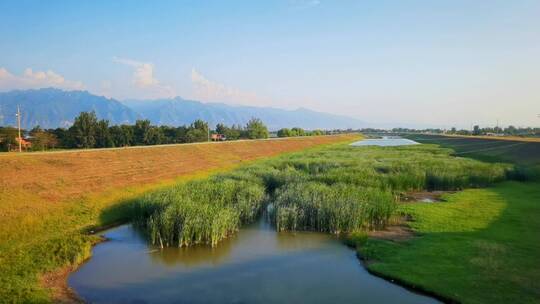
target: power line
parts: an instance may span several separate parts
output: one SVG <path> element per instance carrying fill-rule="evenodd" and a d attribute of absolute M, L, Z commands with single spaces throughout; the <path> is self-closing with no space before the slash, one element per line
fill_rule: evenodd
<path fill-rule="evenodd" d="M 17 108 L 17 112 L 16 117 L 17 115 L 18 133 L 18 138 L 19 148 L 19 152 L 22 152 L 22 146 L 21 129 L 21 118 L 20 107 L 18 104 Z"/>

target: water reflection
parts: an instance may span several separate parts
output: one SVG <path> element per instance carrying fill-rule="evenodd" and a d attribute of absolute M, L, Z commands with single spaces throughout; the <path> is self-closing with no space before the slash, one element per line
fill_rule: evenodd
<path fill-rule="evenodd" d="M 382 147 L 389 146 L 395 146 L 414 145 L 419 144 L 418 142 L 408 139 L 402 138 L 398 136 L 383 136 L 382 138 L 374 139 L 366 139 L 355 142 L 350 144 L 352 146 L 384 146 Z"/>
<path fill-rule="evenodd" d="M 204 245 L 193 246 L 191 247 L 183 247 L 179 248 L 175 247 L 163 248 L 164 249 L 155 248 L 149 252 L 150 256 L 153 261 L 162 263 L 166 265 L 173 266 L 177 264 L 180 264 L 186 267 L 192 267 L 200 265 L 218 265 L 225 262 L 227 258 L 230 254 L 233 246 L 238 239 L 236 235 L 216 247 L 212 247 Z"/>
<path fill-rule="evenodd" d="M 105 233 L 111 241 L 100 244 L 94 248 L 92 259 L 69 277 L 69 283 L 83 298 L 93 303 L 293 303 L 351 303 L 366 302 L 433 303 L 433 299 L 418 295 L 368 274 L 360 264 L 354 252 L 329 235 L 305 232 L 295 233 L 277 233 L 264 220 L 242 230 L 234 237 L 223 242 L 216 248 L 201 246 L 186 248 L 169 248 L 162 250 L 149 246 L 141 235 L 128 224 Z"/>

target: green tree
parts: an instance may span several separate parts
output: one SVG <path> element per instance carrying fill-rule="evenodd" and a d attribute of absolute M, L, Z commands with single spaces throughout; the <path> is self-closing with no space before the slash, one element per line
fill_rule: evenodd
<path fill-rule="evenodd" d="M 53 130 L 48 131 L 51 133 L 57 138 L 58 142 L 58 146 L 61 147 L 68 148 L 75 147 L 74 141 L 72 137 L 72 133 L 67 129 L 63 128 L 57 128 Z"/>
<path fill-rule="evenodd" d="M 293 135 L 296 136 L 305 136 L 305 132 L 304 129 L 297 127 L 295 127 L 291 129 L 291 133 L 295 134 Z"/>
<path fill-rule="evenodd" d="M 239 125 L 234 125 L 234 124 L 229 128 L 227 128 L 227 132 L 225 134 L 227 140 L 236 140 L 240 138 L 242 134 L 242 127 Z"/>
<path fill-rule="evenodd" d="M 283 128 L 279 130 L 278 129 L 277 136 L 280 137 L 290 137 L 291 135 L 291 130 L 287 128 Z"/>
<path fill-rule="evenodd" d="M 8 151 L 14 146 L 18 145 L 18 143 L 16 139 L 18 136 L 18 131 L 16 128 L 8 127 L 0 127 L 0 150 L 4 151 Z"/>
<path fill-rule="evenodd" d="M 134 127 L 134 141 L 135 145 L 143 145 L 147 144 L 148 140 L 148 134 L 150 130 L 151 126 L 151 124 L 149 120 L 137 120 Z"/>
<path fill-rule="evenodd" d="M 220 123 L 216 125 L 216 129 L 215 130 L 217 134 L 221 134 L 226 135 L 226 133 L 228 133 L 229 128 L 223 124 L 221 123 Z"/>
<path fill-rule="evenodd" d="M 191 129 L 191 128 L 187 131 L 186 138 L 186 142 L 190 143 L 197 142 L 203 142 L 208 140 L 208 134 L 202 130 L 200 129 Z"/>
<path fill-rule="evenodd" d="M 208 132 L 208 123 L 205 122 L 199 119 L 192 123 L 191 128 L 198 129 L 203 131 Z"/>
<path fill-rule="evenodd" d="M 207 123 L 201 120 L 197 120 L 191 124 L 187 131 L 186 136 L 186 142 L 199 142 L 208 141 L 208 131 L 209 131 Z"/>
<path fill-rule="evenodd" d="M 133 126 L 127 125 L 123 125 L 119 126 L 110 126 L 109 131 L 115 147 L 122 147 L 129 146 L 133 144 L 134 134 Z"/>
<path fill-rule="evenodd" d="M 183 143 L 187 142 L 186 136 L 188 131 L 188 127 L 184 126 L 180 126 L 175 129 L 175 142 L 179 143 Z"/>
<path fill-rule="evenodd" d="M 73 139 L 75 146 L 79 148 L 91 148 L 95 146 L 96 142 L 96 138 L 97 118 L 95 112 L 81 112 L 75 119 L 73 124 L 71 128 L 69 129 Z"/>
<path fill-rule="evenodd" d="M 46 131 L 41 129 L 40 126 L 36 126 L 30 131 L 30 135 L 32 138 L 31 143 L 32 141 L 32 150 L 40 150 L 44 151 L 50 148 L 55 148 L 58 144 L 58 140 L 56 136 L 51 132 Z"/>
<path fill-rule="evenodd" d="M 511 125 L 506 128 L 505 127 L 504 133 L 511 135 L 516 135 L 517 133 L 517 128 L 512 125 Z"/>
<path fill-rule="evenodd" d="M 247 124 L 246 127 L 247 137 L 251 139 L 253 139 L 268 138 L 269 134 L 267 127 L 265 126 L 261 120 L 256 118 L 252 118 Z"/>
<path fill-rule="evenodd" d="M 146 145 L 156 145 L 164 143 L 165 139 L 165 137 L 161 128 L 155 127 L 151 127 L 148 131 L 146 135 L 145 142 Z"/>
<path fill-rule="evenodd" d="M 473 135 L 480 135 L 480 127 L 477 125 L 476 124 L 473 128 Z"/>
<path fill-rule="evenodd" d="M 114 147 L 114 141 L 110 133 L 109 126 L 109 121 L 107 120 L 99 120 L 96 126 L 96 148 Z"/>
<path fill-rule="evenodd" d="M 167 126 L 160 126 L 159 128 L 159 132 L 163 135 L 163 139 L 161 140 L 161 144 L 175 143 L 177 142 L 176 135 L 177 129 L 173 127 Z"/>

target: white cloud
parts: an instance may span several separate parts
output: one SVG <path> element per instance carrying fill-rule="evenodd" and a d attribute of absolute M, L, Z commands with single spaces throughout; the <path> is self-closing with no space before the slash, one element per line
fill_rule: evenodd
<path fill-rule="evenodd" d="M 146 93 L 153 97 L 171 97 L 175 96 L 175 90 L 170 86 L 166 85 L 162 85 L 154 76 L 154 65 L 151 63 L 142 62 L 130 59 L 114 57 L 113 60 L 114 62 L 126 65 L 134 68 L 133 77 L 133 84 L 138 88 L 143 89 L 148 92 Z"/>
<path fill-rule="evenodd" d="M 11 73 L 6 69 L 2 67 L 0 70 L 0 90 L 24 89 L 28 89 L 50 87 L 72 90 L 80 90 L 85 88 L 82 82 L 67 80 L 62 76 L 51 70 L 45 71 L 34 71 L 30 68 L 27 68 L 22 75 L 15 75 Z"/>
<path fill-rule="evenodd" d="M 160 84 L 158 80 L 154 78 L 154 65 L 150 63 L 139 62 L 134 60 L 114 57 L 113 60 L 114 62 L 119 63 L 130 66 L 135 68 L 133 77 L 134 77 L 133 81 L 135 85 L 142 88 L 156 85 Z"/>
<path fill-rule="evenodd" d="M 237 104 L 254 105 L 265 105 L 270 104 L 270 99 L 259 97 L 256 93 L 243 91 L 208 79 L 194 68 L 191 70 L 191 80 L 193 85 L 193 89 L 196 99 L 207 101 L 211 101 L 228 102 Z"/>

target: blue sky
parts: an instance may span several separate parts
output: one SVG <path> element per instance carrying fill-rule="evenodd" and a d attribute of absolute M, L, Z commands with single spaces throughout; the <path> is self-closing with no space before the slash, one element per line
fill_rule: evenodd
<path fill-rule="evenodd" d="M 494 125 L 497 119 L 504 125 L 540 125 L 540 21 L 540 1 L 416 1 L 412 0 L 396 1 L 299 0 L 265 1 L 16 1 L 3 0 L 0 6 L 0 91 L 49 86 L 71 89 L 84 89 L 93 93 L 121 99 L 135 99 L 179 96 L 207 101 L 221 101 L 226 103 L 287 108 L 307 107 L 311 109 L 352 116 L 369 122 L 468 127 L 472 124 Z"/>

